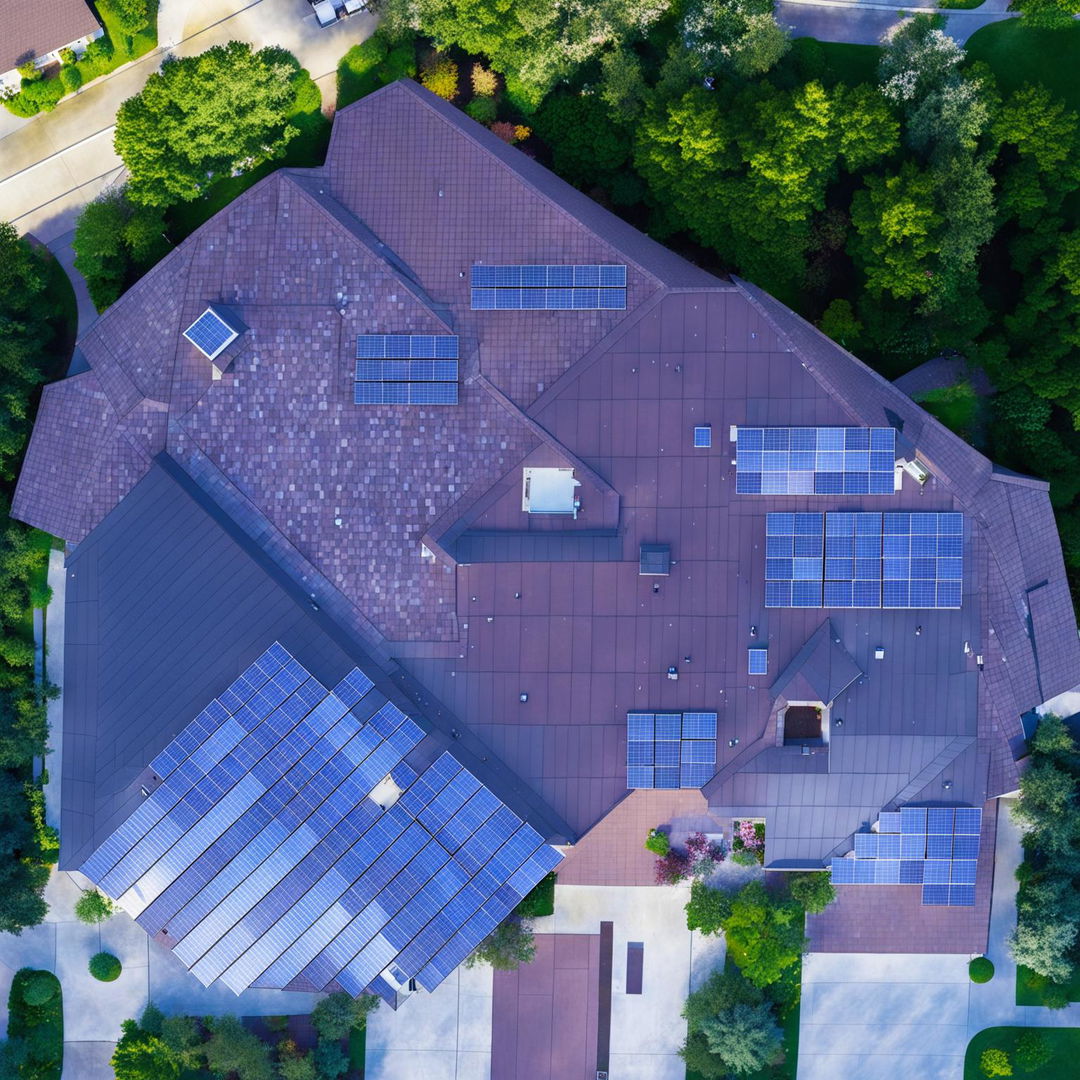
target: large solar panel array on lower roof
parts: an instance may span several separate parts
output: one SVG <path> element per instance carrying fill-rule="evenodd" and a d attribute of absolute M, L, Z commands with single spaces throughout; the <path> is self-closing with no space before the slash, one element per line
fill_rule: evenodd
<path fill-rule="evenodd" d="M 84 863 L 81 870 L 162 942 L 207 986 L 217 978 L 237 993 L 250 986 L 282 988 L 296 979 L 322 988 L 332 981 L 354 994 L 379 988 L 414 978 L 432 991 L 562 858 L 448 752 L 419 774 L 402 760 L 426 735 L 409 717 L 372 689 L 372 681 L 356 668 L 329 692 L 276 642 L 162 750 L 149 767 L 160 783 Z M 396 794 L 376 804 L 370 796 L 376 788 Z"/>
<path fill-rule="evenodd" d="M 700 788 L 714 775 L 715 769 L 717 726 L 717 712 L 638 712 L 627 713 L 627 788 Z"/>
<path fill-rule="evenodd" d="M 833 884 L 917 884 L 922 886 L 922 904 L 930 906 L 974 906 L 982 819 L 981 807 L 926 807 L 906 806 L 897 811 L 880 814 L 876 832 L 856 833 L 854 837 L 854 858 L 832 858 L 831 875 Z"/>
<path fill-rule="evenodd" d="M 736 491 L 740 494 L 782 495 L 839 494 L 892 494 L 895 489 L 895 430 L 891 428 L 819 427 L 765 428 L 740 426 L 736 430 Z"/>
<path fill-rule="evenodd" d="M 354 405 L 450 405 L 458 403 L 458 337 L 451 335 L 370 334 L 358 336 L 354 389 Z"/>
<path fill-rule="evenodd" d="M 959 608 L 963 601 L 963 515 L 955 512 L 847 513 L 777 513 L 766 515 L 765 602 L 766 608 Z"/>
<path fill-rule="evenodd" d="M 472 310 L 545 310 L 626 309 L 626 266 L 613 264 L 559 265 L 542 264 L 530 265 L 480 265 L 471 267 L 470 300 Z"/>

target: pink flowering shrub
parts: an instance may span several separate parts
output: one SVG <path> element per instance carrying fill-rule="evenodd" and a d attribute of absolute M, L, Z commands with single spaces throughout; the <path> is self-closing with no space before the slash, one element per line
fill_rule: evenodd
<path fill-rule="evenodd" d="M 672 848 L 665 856 L 656 860 L 655 867 L 655 879 L 657 884 L 675 884 L 689 877 L 699 879 L 709 876 L 724 856 L 720 845 L 709 841 L 703 833 L 697 832 L 688 837 L 685 852 Z"/>
<path fill-rule="evenodd" d="M 657 885 L 673 885 L 683 880 L 689 875 L 691 868 L 690 858 L 687 854 L 676 849 L 671 849 L 668 854 L 655 860 L 655 880 Z"/>

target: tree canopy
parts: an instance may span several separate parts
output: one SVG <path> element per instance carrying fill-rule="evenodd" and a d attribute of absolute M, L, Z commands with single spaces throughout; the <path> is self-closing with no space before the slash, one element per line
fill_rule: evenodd
<path fill-rule="evenodd" d="M 298 130 L 288 119 L 296 100 L 299 68 L 294 58 L 282 49 L 267 48 L 254 52 L 247 43 L 233 41 L 188 58 L 166 58 L 160 72 L 150 76 L 140 93 L 124 102 L 118 111 L 114 144 L 130 175 L 129 194 L 132 201 L 145 206 L 165 206 L 196 198 L 213 179 L 280 157 Z"/>

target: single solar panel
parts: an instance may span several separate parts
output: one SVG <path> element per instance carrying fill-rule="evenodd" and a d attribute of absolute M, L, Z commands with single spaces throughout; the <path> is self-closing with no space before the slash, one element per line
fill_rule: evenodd
<path fill-rule="evenodd" d="M 874 833 L 860 833 L 854 834 L 854 847 L 856 859 L 876 859 L 878 851 L 878 836 Z"/>
<path fill-rule="evenodd" d="M 748 651 L 748 674 L 753 675 L 765 675 L 768 671 L 768 650 L 764 648 L 750 648 Z"/>
<path fill-rule="evenodd" d="M 888 833 L 884 834 L 878 833 L 878 858 L 883 859 L 900 859 L 902 850 L 901 838 L 900 834 L 894 833 Z"/>
<path fill-rule="evenodd" d="M 715 772 L 715 764 L 683 762 L 680 769 L 680 788 L 700 788 L 711 779 Z"/>
<path fill-rule="evenodd" d="M 238 337 L 238 333 L 210 306 L 184 332 L 184 336 L 210 360 L 214 359 L 234 340 Z"/>
<path fill-rule="evenodd" d="M 654 768 L 651 766 L 629 766 L 627 772 L 627 787 L 631 789 L 652 788 L 655 786 L 654 781 Z"/>
<path fill-rule="evenodd" d="M 929 906 L 948 906 L 950 887 L 946 884 L 933 884 L 927 883 L 922 886 L 922 904 Z"/>
<path fill-rule="evenodd" d="M 693 444 L 694 448 L 710 448 L 712 444 L 711 426 L 696 426 L 693 430 Z"/>
<path fill-rule="evenodd" d="M 830 865 L 831 880 L 834 885 L 850 884 L 854 884 L 854 860 L 845 858 L 832 857 Z"/>
<path fill-rule="evenodd" d="M 718 714 L 714 712 L 684 712 L 682 715 L 681 734 L 682 739 L 698 739 L 715 740 L 717 736 L 717 726 Z"/>
<path fill-rule="evenodd" d="M 963 807 L 958 807 L 955 811 L 954 833 L 977 837 L 981 832 L 981 826 L 982 812 L 981 808 Z"/>
<path fill-rule="evenodd" d="M 878 822 L 878 830 L 879 834 L 886 833 L 897 833 L 901 832 L 901 816 L 899 812 L 880 812 Z"/>
<path fill-rule="evenodd" d="M 966 884 L 954 884 L 949 886 L 949 906 L 957 907 L 960 906 L 974 906 L 976 897 L 975 886 Z"/>
<path fill-rule="evenodd" d="M 926 807 L 911 807 L 905 806 L 900 809 L 901 821 L 901 833 L 926 833 Z"/>

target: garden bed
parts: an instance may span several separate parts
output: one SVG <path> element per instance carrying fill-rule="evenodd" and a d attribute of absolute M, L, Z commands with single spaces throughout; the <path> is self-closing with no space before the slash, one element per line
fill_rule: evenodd
<path fill-rule="evenodd" d="M 1046 980 L 1028 968 L 1018 964 L 1016 971 L 1016 984 L 1015 1003 L 1019 1006 L 1035 1006 L 1040 1007 L 1046 1005 L 1043 990 L 1046 984 Z M 1080 966 L 1078 966 L 1071 980 L 1065 986 L 1069 1002 L 1080 1002 Z"/>
<path fill-rule="evenodd" d="M 63 1017 L 62 990 L 58 979 L 52 973 L 23 968 L 15 974 L 9 995 L 8 1040 L 25 1039 L 30 1045 L 30 1058 L 21 1068 L 20 1075 L 35 1080 L 60 1080 L 63 1061 Z M 54 992 L 51 998 L 42 1004 L 34 1005 L 27 1003 L 24 996 L 30 986 L 40 981 L 43 984 L 51 984 Z"/>
<path fill-rule="evenodd" d="M 1041 1080 L 1072 1080 L 1077 1076 L 1076 1063 L 1080 1053 L 1080 1028 L 1050 1028 L 997 1027 L 986 1029 L 975 1035 L 968 1045 L 964 1067 L 964 1080 L 987 1080 L 980 1064 L 981 1054 L 988 1049 L 1001 1049 L 1008 1055 L 1016 1077 L 1031 1076 Z M 1032 1070 L 1026 1070 L 1016 1063 L 1016 1051 L 1020 1037 L 1028 1031 L 1037 1031 L 1041 1033 L 1051 1054 L 1050 1060 Z"/>

